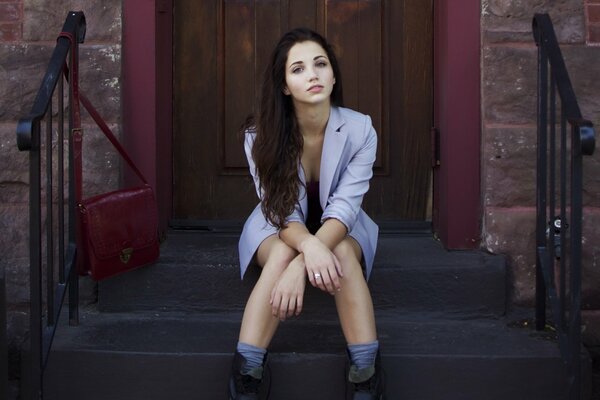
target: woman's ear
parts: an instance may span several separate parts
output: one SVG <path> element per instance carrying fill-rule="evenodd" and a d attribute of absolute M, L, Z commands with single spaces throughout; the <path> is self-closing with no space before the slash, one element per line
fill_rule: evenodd
<path fill-rule="evenodd" d="M 283 92 L 284 94 L 289 96 L 291 94 L 287 86 L 286 85 L 283 89 Z"/>

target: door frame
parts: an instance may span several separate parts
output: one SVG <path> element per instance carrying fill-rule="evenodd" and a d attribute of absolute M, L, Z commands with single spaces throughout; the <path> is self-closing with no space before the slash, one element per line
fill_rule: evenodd
<path fill-rule="evenodd" d="M 479 246 L 481 233 L 480 159 L 481 151 L 480 52 L 480 0 L 453 0 L 451 8 L 448 0 L 434 0 L 434 123 L 439 133 L 439 164 L 434 170 L 433 229 L 448 249 L 475 248 Z M 122 90 L 124 142 L 130 154 L 155 190 L 159 211 L 160 230 L 165 233 L 172 214 L 172 143 L 173 22 L 173 0 L 123 0 Z M 124 184 L 135 182 L 135 177 L 124 170 L 123 175 Z M 454 99 L 459 92 L 461 97 L 460 102 Z"/>

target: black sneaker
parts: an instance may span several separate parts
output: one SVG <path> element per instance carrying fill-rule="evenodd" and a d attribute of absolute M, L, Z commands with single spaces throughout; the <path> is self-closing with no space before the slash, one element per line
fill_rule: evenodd
<path fill-rule="evenodd" d="M 266 371 L 264 365 L 252 369 L 245 374 L 241 372 L 246 364 L 246 360 L 241 354 L 236 351 L 233 360 L 231 373 L 229 381 L 229 400 L 261 400 L 268 399 L 269 385 L 270 387 L 268 367 Z"/>
<path fill-rule="evenodd" d="M 375 362 L 375 365 L 363 369 L 359 369 L 352 364 L 347 378 L 352 385 L 352 390 L 353 390 L 351 398 L 354 400 L 384 400 L 385 388 L 385 380 L 384 373 L 381 367 L 380 360 L 380 355 L 378 351 Z"/>

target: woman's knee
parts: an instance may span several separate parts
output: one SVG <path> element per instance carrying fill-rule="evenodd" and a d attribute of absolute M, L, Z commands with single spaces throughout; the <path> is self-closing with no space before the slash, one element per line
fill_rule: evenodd
<path fill-rule="evenodd" d="M 360 268 L 360 259 L 362 254 L 360 247 L 356 241 L 350 237 L 347 237 L 339 243 L 334 249 L 333 252 L 336 257 L 342 265 L 358 265 Z"/>
<path fill-rule="evenodd" d="M 274 238 L 272 243 L 269 244 L 269 248 L 261 254 L 263 263 L 262 265 L 263 269 L 271 269 L 277 271 L 281 271 L 287 267 L 287 266 L 297 254 L 297 252 L 278 238 Z"/>

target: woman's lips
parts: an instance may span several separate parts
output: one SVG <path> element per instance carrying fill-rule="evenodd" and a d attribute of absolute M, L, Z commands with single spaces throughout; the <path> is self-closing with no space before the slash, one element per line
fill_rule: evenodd
<path fill-rule="evenodd" d="M 321 85 L 313 85 L 315 86 L 311 86 L 308 90 L 310 92 L 317 93 L 322 91 L 323 90 L 323 86 Z"/>

